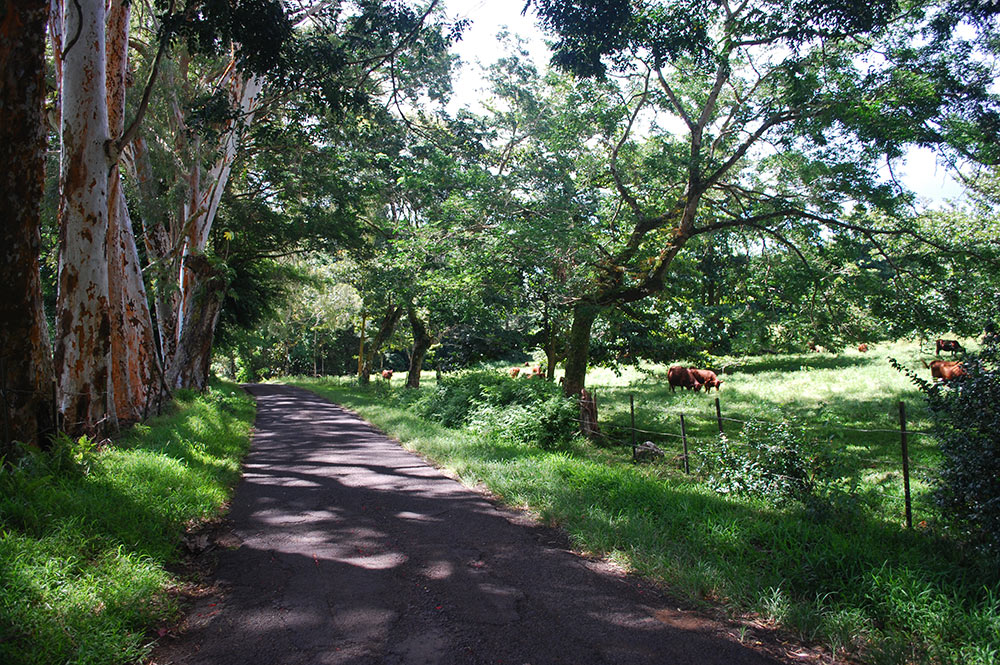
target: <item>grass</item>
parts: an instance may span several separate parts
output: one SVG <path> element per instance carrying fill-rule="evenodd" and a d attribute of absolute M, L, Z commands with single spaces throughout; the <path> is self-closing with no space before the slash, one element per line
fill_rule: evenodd
<path fill-rule="evenodd" d="M 300 384 L 354 409 L 407 445 L 457 473 L 467 484 L 483 483 L 508 504 L 529 509 L 545 521 L 565 528 L 579 550 L 609 558 L 693 601 L 723 606 L 734 616 L 749 616 L 793 632 L 801 639 L 868 663 L 925 663 L 986 664 L 1000 661 L 1000 574 L 995 563 L 980 559 L 947 541 L 933 528 L 906 530 L 890 500 L 871 506 L 847 493 L 839 501 L 775 505 L 771 502 L 719 495 L 671 462 L 634 467 L 626 448 L 598 448 L 580 441 L 556 450 L 513 444 L 424 421 L 406 406 L 412 399 L 381 388 L 364 392 L 336 380 L 298 380 Z M 886 365 L 890 354 L 908 366 L 920 366 L 916 346 L 900 344 L 863 354 L 788 356 L 739 359 L 719 395 L 727 417 L 790 418 L 839 447 L 852 462 L 844 472 L 859 474 L 859 493 L 889 493 L 885 480 L 898 472 L 898 434 L 845 432 L 843 428 L 890 429 L 896 426 L 898 400 L 907 401 L 913 430 L 929 425 L 919 397 L 907 380 Z M 665 368 L 653 368 L 652 373 L 594 371 L 587 382 L 598 390 L 602 420 L 613 432 L 628 420 L 628 393 L 636 395 L 638 426 L 674 431 L 679 412 L 690 414 L 696 438 L 710 436 L 715 427 L 714 399 L 690 392 L 672 394 L 665 387 Z M 914 437 L 912 454 L 921 466 L 935 463 L 934 442 L 928 437 Z"/>
<path fill-rule="evenodd" d="M 65 439 L 58 444 L 62 457 L 27 456 L 16 470 L 0 470 L 0 662 L 8 665 L 137 663 L 149 652 L 153 627 L 171 622 L 179 610 L 170 592 L 179 582 L 166 568 L 177 559 L 177 548 L 185 527 L 219 516 L 240 474 L 240 463 L 247 450 L 254 409 L 252 400 L 233 384 L 216 384 L 204 395 L 179 392 L 172 412 L 135 427 L 112 445 L 93 450 Z"/>

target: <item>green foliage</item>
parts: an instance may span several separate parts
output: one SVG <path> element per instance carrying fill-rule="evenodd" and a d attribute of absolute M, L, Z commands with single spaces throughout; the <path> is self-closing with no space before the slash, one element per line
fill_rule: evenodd
<path fill-rule="evenodd" d="M 574 439 L 578 430 L 579 409 L 577 399 L 554 395 L 543 401 L 533 401 L 526 403 L 514 402 L 503 405 L 495 404 L 487 396 L 475 405 L 469 415 L 468 429 L 478 434 L 493 437 L 505 443 L 538 447 L 549 450 L 565 446 Z"/>
<path fill-rule="evenodd" d="M 949 382 L 929 383 L 918 379 L 918 385 L 925 392 L 934 422 L 935 434 L 940 443 L 942 461 L 935 480 L 935 499 L 953 532 L 963 540 L 1000 558 L 1000 338 L 994 333 L 988 333 L 980 353 L 962 360 L 969 375 Z"/>
<path fill-rule="evenodd" d="M 89 473 L 97 451 L 97 447 L 94 441 L 85 435 L 75 440 L 63 432 L 58 432 L 46 450 L 18 444 L 9 459 L 0 459 L 0 491 L 13 491 L 18 479 L 34 479 L 43 481 L 58 477 L 67 477 L 84 476 Z"/>
<path fill-rule="evenodd" d="M 167 592 L 179 582 L 165 569 L 175 560 L 180 536 L 188 525 L 218 516 L 239 476 L 240 462 L 248 447 L 253 402 L 235 386 L 215 384 L 205 394 L 177 394 L 175 412 L 136 426 L 120 440 L 97 450 L 89 440 L 56 439 L 51 454 L 32 452 L 0 470 L 0 661 L 7 665 L 29 665 L 139 662 L 145 660 L 151 646 L 147 632 L 177 617 L 177 600 Z"/>
<path fill-rule="evenodd" d="M 779 503 L 790 500 L 803 500 L 811 493 L 812 487 L 808 446 L 801 433 L 796 432 L 789 421 L 773 423 L 752 418 L 744 424 L 738 436 L 731 438 L 723 434 L 700 448 L 698 453 L 701 463 L 700 472 L 706 476 L 708 485 L 717 492 L 758 498 Z"/>
<path fill-rule="evenodd" d="M 575 437 L 578 430 L 578 405 L 575 399 L 563 397 L 558 387 L 547 381 L 535 378 L 513 378 L 493 370 L 481 370 L 464 372 L 444 378 L 433 388 L 418 394 L 408 390 L 396 398 L 397 403 L 407 404 L 423 417 L 451 428 L 463 428 L 506 444 L 554 449 L 569 444 Z M 368 391 L 381 390 L 382 399 L 389 397 L 388 387 L 381 388 L 377 381 Z"/>
<path fill-rule="evenodd" d="M 556 393 L 556 389 L 548 381 L 516 378 L 511 378 L 495 371 L 481 370 L 464 372 L 443 378 L 428 396 L 422 399 L 416 406 L 421 414 L 448 427 L 458 427 L 470 422 L 471 415 L 477 408 L 488 407 L 503 408 L 511 406 L 526 406 L 535 404 Z"/>

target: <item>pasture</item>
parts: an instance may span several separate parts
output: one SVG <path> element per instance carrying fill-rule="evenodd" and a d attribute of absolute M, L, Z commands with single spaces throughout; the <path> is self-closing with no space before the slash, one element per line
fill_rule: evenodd
<path fill-rule="evenodd" d="M 412 404 L 421 397 L 382 383 L 365 392 L 339 379 L 304 379 L 296 382 L 349 406 L 412 448 L 455 472 L 468 484 L 482 484 L 506 503 L 531 511 L 543 521 L 564 528 L 579 551 L 607 558 L 654 580 L 685 601 L 723 609 L 744 625 L 770 626 L 836 655 L 869 663 L 995 663 L 1000 655 L 1000 580 L 994 565 L 956 547 L 937 531 L 920 471 L 935 465 L 935 445 L 929 436 L 911 436 L 916 529 L 903 528 L 899 470 L 898 401 L 907 402 L 910 430 L 925 430 L 929 423 L 920 396 L 907 378 L 887 365 L 890 355 L 912 369 L 921 368 L 916 344 L 894 344 L 870 352 L 731 359 L 734 366 L 718 395 L 726 418 L 789 419 L 803 434 L 837 453 L 833 472 L 814 501 L 778 504 L 764 499 L 718 494 L 694 473 L 684 474 L 675 437 L 662 437 L 658 444 L 669 452 L 662 462 L 634 466 L 628 445 L 594 445 L 580 441 L 554 449 L 515 444 L 465 429 L 449 429 L 416 414 Z M 714 394 L 668 390 L 663 366 L 621 372 L 595 370 L 588 381 L 597 391 L 602 428 L 622 444 L 629 441 L 629 394 L 635 395 L 637 428 L 676 433 L 680 413 L 686 413 L 694 458 L 698 444 L 716 435 Z M 424 394 L 437 389 L 430 375 Z"/>
<path fill-rule="evenodd" d="M 926 474 L 938 460 L 934 439 L 925 434 L 930 424 L 923 397 L 907 377 L 889 365 L 890 356 L 925 378 L 931 378 L 919 359 L 933 355 L 920 352 L 917 343 L 903 342 L 877 346 L 865 354 L 853 349 L 839 354 L 820 353 L 719 359 L 718 368 L 728 367 L 721 390 L 708 393 L 668 389 L 665 365 L 615 373 L 605 369 L 593 370 L 588 384 L 598 394 L 600 418 L 613 439 L 620 442 L 630 441 L 629 395 L 634 397 L 638 441 L 650 440 L 676 457 L 682 454 L 679 416 L 684 413 L 691 457 L 697 457 L 698 444 L 716 436 L 718 429 L 714 398 L 718 397 L 726 433 L 738 432 L 742 423 L 752 418 L 774 423 L 788 420 L 806 440 L 827 444 L 836 453 L 845 481 L 854 480 L 870 502 L 880 506 L 887 520 L 902 523 L 902 471 L 899 402 L 905 402 L 915 523 L 928 518 Z"/>

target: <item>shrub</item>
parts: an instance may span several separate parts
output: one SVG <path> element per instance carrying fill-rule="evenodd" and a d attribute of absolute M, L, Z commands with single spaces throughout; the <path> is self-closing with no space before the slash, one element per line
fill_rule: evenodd
<path fill-rule="evenodd" d="M 491 371 L 474 371 L 453 376 L 443 377 L 432 392 L 424 399 L 417 402 L 417 408 L 420 415 L 439 422 L 447 427 L 458 427 L 466 423 L 474 404 L 480 397 L 485 386 L 494 385 L 504 380 L 503 376 Z"/>
<path fill-rule="evenodd" d="M 462 373 L 451 377 L 444 377 L 430 395 L 418 403 L 418 409 L 421 415 L 439 422 L 448 427 L 458 427 L 469 423 L 473 411 L 481 409 L 484 405 L 502 407 L 517 404 L 529 406 L 558 393 L 558 388 L 547 381 L 508 377 L 491 370 L 481 370 Z"/>
<path fill-rule="evenodd" d="M 547 381 L 509 377 L 492 371 L 474 371 L 443 379 L 431 394 L 417 402 L 418 413 L 450 427 L 467 426 L 475 432 L 509 443 L 521 445 L 537 445 L 550 450 L 571 440 L 577 428 L 577 408 L 575 399 L 562 397 L 558 387 Z"/>
<path fill-rule="evenodd" d="M 934 423 L 933 428 L 940 445 L 943 460 L 934 481 L 936 502 L 949 529 L 962 540 L 995 556 L 1000 555 L 1000 339 L 995 332 L 986 335 L 980 355 L 970 355 L 964 361 L 968 376 L 945 383 L 931 384 L 907 372 L 926 396 Z"/>
<path fill-rule="evenodd" d="M 775 423 L 753 419 L 745 423 L 740 433 L 733 440 L 723 434 L 700 450 L 701 470 L 711 488 L 720 493 L 729 493 L 766 499 L 780 503 L 792 499 L 804 499 L 810 494 L 812 487 L 809 470 L 810 466 L 804 440 L 795 433 L 787 420 Z"/>

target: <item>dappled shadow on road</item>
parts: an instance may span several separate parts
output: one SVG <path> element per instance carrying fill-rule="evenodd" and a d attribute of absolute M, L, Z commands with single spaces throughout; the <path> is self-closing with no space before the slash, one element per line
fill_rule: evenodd
<path fill-rule="evenodd" d="M 348 412 L 302 390 L 276 386 L 252 386 L 258 401 L 257 433 L 230 516 L 243 546 L 221 554 L 217 575 L 224 595 L 199 601 L 188 619 L 188 633 L 159 650 L 157 663 L 469 663 L 771 663 L 778 662 L 742 646 L 729 635 L 725 626 L 682 611 L 650 586 L 568 552 L 565 535 L 502 509 L 427 465 Z"/>

